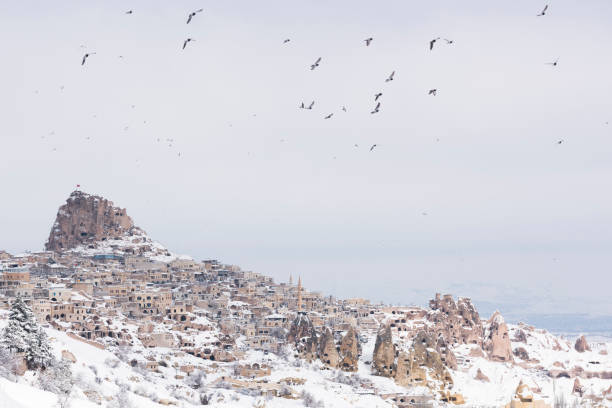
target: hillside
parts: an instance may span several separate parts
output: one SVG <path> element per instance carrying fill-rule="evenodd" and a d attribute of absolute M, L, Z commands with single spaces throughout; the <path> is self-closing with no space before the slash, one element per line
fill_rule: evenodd
<path fill-rule="evenodd" d="M 205 403 L 221 407 L 431 407 L 451 405 L 506 407 L 547 407 L 563 401 L 581 406 L 612 406 L 612 344 L 590 342 L 582 336 L 574 343 L 527 324 L 507 324 L 500 312 L 483 318 L 469 299 L 436 294 L 427 307 L 376 306 L 365 299 L 339 299 L 306 290 L 301 282 L 275 283 L 270 277 L 212 260 L 199 261 L 173 254 L 135 225 L 124 210 L 119 210 L 106 199 L 76 191 L 59 210 L 49 241 L 64 249 L 18 255 L 3 254 L 0 260 L 1 305 L 7 310 L 17 296 L 25 299 L 48 335 L 56 358 L 70 361 L 73 384 L 69 397 L 75 407 L 128 405 L 139 407 L 167 406 L 197 407 Z M 57 402 L 57 395 L 39 389 L 38 371 L 32 370 L 0 380 L 0 407 L 53 407 Z M 7 326 L 8 312 L 0 314 L 0 328 Z"/>

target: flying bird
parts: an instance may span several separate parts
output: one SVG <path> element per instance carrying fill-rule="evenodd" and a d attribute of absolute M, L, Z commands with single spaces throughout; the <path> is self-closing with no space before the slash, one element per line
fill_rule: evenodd
<path fill-rule="evenodd" d="M 558 64 L 559 58 L 558 58 L 553 62 L 545 63 L 548 65 L 552 65 L 550 66 L 556 67 Z"/>
<path fill-rule="evenodd" d="M 436 96 L 437 94 L 437 89 L 431 89 L 428 91 L 428 95 L 431 95 Z"/>
<path fill-rule="evenodd" d="M 557 144 L 561 144 L 565 141 L 562 139 L 558 141 Z"/>
<path fill-rule="evenodd" d="M 366 46 L 370 46 L 370 45 L 373 40 L 373 38 L 371 37 L 368 38 L 363 41 L 366 43 Z"/>
<path fill-rule="evenodd" d="M 284 44 L 288 43 L 289 41 L 290 43 L 290 38 L 289 40 L 288 38 L 284 40 L 283 43 Z"/>
<path fill-rule="evenodd" d="M 312 101 L 308 107 L 305 109 L 307 109 L 311 110 L 313 107 L 315 103 L 315 101 Z"/>
<path fill-rule="evenodd" d="M 325 119 L 330 119 L 333 115 L 333 113 L 332 113 L 328 114 L 328 115 L 323 118 Z"/>
<path fill-rule="evenodd" d="M 374 148 L 378 146 L 375 144 L 373 144 L 370 148 L 369 150 L 370 152 L 373 151 Z"/>
<path fill-rule="evenodd" d="M 384 94 L 381 92 L 377 93 L 375 95 L 375 101 L 376 101 Z"/>
<path fill-rule="evenodd" d="M 90 52 L 92 53 L 85 53 L 82 59 L 82 61 L 81 65 L 83 66 L 85 63 L 88 57 L 90 57 L 90 55 L 93 55 L 97 53 L 93 52 Z"/>
<path fill-rule="evenodd" d="M 188 18 L 186 23 L 189 24 L 194 16 L 198 13 L 203 12 L 203 9 L 199 9 L 190 13 L 189 12 Z"/>
<path fill-rule="evenodd" d="M 133 10 L 129 10 L 124 13 L 128 15 L 130 14 L 133 14 Z"/>
<path fill-rule="evenodd" d="M 444 38 L 444 41 L 449 45 L 453 44 L 454 42 L 454 40 L 451 40 Z"/>
<path fill-rule="evenodd" d="M 371 111 L 371 114 L 374 114 L 379 112 L 379 109 L 381 104 L 379 101 L 373 111 Z"/>
<path fill-rule="evenodd" d="M 433 50 L 434 45 L 436 41 L 440 39 L 440 37 L 439 37 L 432 39 L 429 44 L 430 46 L 430 51 Z"/>
<path fill-rule="evenodd" d="M 313 70 L 320 65 L 318 64 L 320 63 L 322 58 L 320 57 L 314 62 L 315 63 L 311 65 L 310 69 Z"/>
<path fill-rule="evenodd" d="M 385 82 L 389 82 L 393 80 L 394 80 L 395 71 L 393 71 L 385 81 Z"/>
<path fill-rule="evenodd" d="M 305 105 L 303 101 L 300 106 L 301 109 L 305 109 Z"/>
<path fill-rule="evenodd" d="M 344 106 L 342 106 L 342 110 L 345 112 L 347 112 L 347 108 Z"/>
<path fill-rule="evenodd" d="M 194 41 L 195 41 L 195 40 L 191 38 L 187 38 L 184 42 L 182 48 L 184 50 L 189 42 Z"/>
<path fill-rule="evenodd" d="M 544 8 L 537 16 L 545 16 L 547 10 L 549 6 L 547 3 Z"/>

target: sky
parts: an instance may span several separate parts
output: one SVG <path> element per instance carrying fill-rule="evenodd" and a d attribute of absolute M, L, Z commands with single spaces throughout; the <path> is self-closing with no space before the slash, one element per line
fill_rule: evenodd
<path fill-rule="evenodd" d="M 0 65 L 0 172 L 3 176 L 0 206 L 0 247 L 14 253 L 42 249 L 57 210 L 78 183 L 85 192 L 102 195 L 125 208 L 138 225 L 171 250 L 201 259 L 214 258 L 284 280 L 300 275 L 308 288 L 343 297 L 361 297 L 393 304 L 423 304 L 438 291 L 472 298 L 487 314 L 498 308 L 512 320 L 552 314 L 612 315 L 612 193 L 609 186 L 612 179 L 612 75 L 612 2 L 553 0 L 544 17 L 536 17 L 546 3 L 531 0 L 485 1 L 262 1 L 146 1 L 32 1 L 3 3 L 0 15 L 0 45 L 4 56 Z M 382 92 L 380 112 L 371 114 L 377 92 Z M 186 25 L 189 11 L 204 8 Z M 297 107 L 315 100 L 312 111 Z M 85 52 L 94 52 L 82 67 L 81 60 Z M 314 71 L 309 67 L 319 56 L 323 59 Z M 429 40 L 441 37 L 430 52 Z M 185 38 L 195 39 L 182 50 Z M 368 48 L 362 40 L 374 37 Z M 394 81 L 384 81 L 395 70 Z"/>

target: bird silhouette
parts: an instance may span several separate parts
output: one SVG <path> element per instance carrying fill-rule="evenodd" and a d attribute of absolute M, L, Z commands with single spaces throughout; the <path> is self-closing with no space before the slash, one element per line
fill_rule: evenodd
<path fill-rule="evenodd" d="M 390 81 L 394 80 L 395 71 L 392 71 L 392 72 L 389 76 L 385 81 L 386 82 L 390 82 Z"/>
<path fill-rule="evenodd" d="M 373 111 L 369 112 L 372 114 L 378 113 L 379 111 L 379 109 L 381 104 L 382 103 L 378 102 Z"/>
<path fill-rule="evenodd" d="M 301 109 L 305 109 L 305 105 L 303 101 L 300 106 Z"/>
<path fill-rule="evenodd" d="M 88 58 L 92 55 L 97 54 L 94 52 L 90 52 L 92 53 L 85 53 L 82 59 L 82 61 L 81 65 L 83 66 L 85 63 L 87 59 Z"/>
<path fill-rule="evenodd" d="M 290 43 L 290 38 L 289 40 L 288 38 L 284 40 L 283 43 L 284 44 L 288 43 L 289 41 Z"/>
<path fill-rule="evenodd" d="M 309 110 L 313 109 L 313 107 L 315 103 L 314 99 L 306 109 L 310 109 Z"/>
<path fill-rule="evenodd" d="M 449 45 L 453 44 L 454 42 L 454 40 L 451 40 L 444 38 L 444 41 Z"/>
<path fill-rule="evenodd" d="M 546 5 L 545 5 L 544 9 L 538 14 L 536 15 L 539 16 L 545 16 L 547 10 L 549 6 L 548 4 Z"/>
<path fill-rule="evenodd" d="M 375 95 L 375 101 L 376 101 L 384 94 L 381 92 L 377 93 Z"/>
<path fill-rule="evenodd" d="M 429 44 L 429 47 L 430 51 L 433 50 L 434 44 L 437 43 L 435 42 L 441 38 L 439 37 L 432 39 Z"/>
<path fill-rule="evenodd" d="M 195 40 L 191 38 L 187 38 L 184 42 L 182 48 L 184 50 L 189 42 L 194 41 L 195 41 Z"/>
<path fill-rule="evenodd" d="M 347 112 L 347 108 L 343 105 L 341 109 L 345 112 Z"/>
<path fill-rule="evenodd" d="M 124 13 L 128 15 L 130 14 L 133 14 L 133 10 L 129 10 Z"/>
<path fill-rule="evenodd" d="M 196 16 L 197 13 L 203 12 L 203 9 L 199 9 L 190 13 L 189 12 L 188 18 L 186 24 L 189 24 L 192 20 L 192 18 Z"/>
<path fill-rule="evenodd" d="M 322 58 L 320 57 L 314 62 L 315 63 L 311 65 L 310 69 L 313 70 L 320 65 L 318 64 L 320 63 Z"/>
<path fill-rule="evenodd" d="M 373 144 L 370 148 L 369 150 L 370 152 L 373 151 L 374 148 L 378 146 L 375 144 Z"/>
<path fill-rule="evenodd" d="M 558 141 L 557 144 L 561 144 L 565 141 L 562 139 Z"/>
<path fill-rule="evenodd" d="M 545 63 L 548 65 L 552 65 L 550 66 L 556 67 L 558 64 L 559 58 L 558 58 L 553 62 Z"/>
<path fill-rule="evenodd" d="M 371 37 L 368 38 L 363 41 L 366 43 L 366 46 L 370 46 L 370 45 L 373 40 L 373 38 Z"/>
<path fill-rule="evenodd" d="M 328 115 L 323 118 L 325 119 L 330 119 L 333 115 L 333 113 L 332 113 L 328 114 Z"/>
<path fill-rule="evenodd" d="M 428 91 L 428 95 L 431 95 L 436 96 L 437 94 L 437 89 L 431 89 Z"/>

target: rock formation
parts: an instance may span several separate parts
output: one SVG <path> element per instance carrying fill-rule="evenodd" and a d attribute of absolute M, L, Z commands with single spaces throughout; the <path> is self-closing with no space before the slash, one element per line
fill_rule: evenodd
<path fill-rule="evenodd" d="M 457 369 L 457 362 L 456 358 L 454 354 L 445 341 L 443 336 L 439 336 L 436 345 L 435 350 L 441 355 L 441 359 L 445 366 L 453 370 Z"/>
<path fill-rule="evenodd" d="M 374 352 L 373 364 L 375 373 L 382 376 L 393 378 L 397 384 L 404 386 L 420 385 L 434 389 L 445 388 L 453 384 L 452 378 L 447 370 L 440 354 L 436 349 L 438 342 L 432 333 L 421 331 L 416 335 L 409 350 L 398 352 L 392 340 L 392 334 L 390 326 L 383 326 L 377 336 Z"/>
<path fill-rule="evenodd" d="M 340 368 L 345 371 L 349 371 L 353 372 L 358 370 L 358 360 L 361 353 L 361 347 L 357 332 L 352 326 L 343 337 L 341 341 L 340 348 L 341 361 Z"/>
<path fill-rule="evenodd" d="M 421 330 L 413 340 L 413 344 L 410 353 L 412 363 L 412 367 L 427 368 L 428 377 L 432 379 L 440 381 L 445 385 L 452 385 L 453 381 L 445 366 L 440 353 L 436 350 L 437 342 L 434 338 L 433 335 Z"/>
<path fill-rule="evenodd" d="M 442 335 L 446 343 L 450 345 L 459 344 L 473 344 L 482 345 L 482 326 L 480 317 L 470 299 L 466 298 L 458 298 L 456 303 L 451 295 L 445 295 L 441 297 L 440 294 L 436 294 L 435 299 L 429 301 L 429 305 L 431 309 L 426 318 L 434 323 L 434 327 L 430 329 L 438 336 Z"/>
<path fill-rule="evenodd" d="M 60 207 L 45 247 L 47 250 L 58 251 L 70 249 L 91 242 L 105 240 L 123 236 L 135 227 L 130 217 L 126 214 L 126 210 L 113 206 L 113 203 L 101 197 L 87 194 L 76 189 L 69 197 L 64 205 Z"/>
<path fill-rule="evenodd" d="M 484 348 L 488 355 L 489 359 L 502 362 L 513 361 L 511 346 L 507 326 L 501 314 L 496 311 L 489 320 L 487 324 L 487 330 L 485 334 L 484 344 Z"/>
<path fill-rule="evenodd" d="M 64 360 L 69 361 L 72 363 L 76 363 L 77 361 L 76 356 L 75 358 L 74 354 L 67 350 L 62 350 L 61 353 L 61 358 Z"/>
<path fill-rule="evenodd" d="M 529 360 L 529 356 L 527 350 L 523 347 L 517 347 L 513 352 L 514 356 L 522 360 L 528 361 Z"/>
<path fill-rule="evenodd" d="M 330 329 L 326 327 L 323 332 L 319 340 L 318 345 L 318 358 L 325 364 L 330 367 L 335 368 L 339 366 L 340 361 L 340 357 L 336 348 L 334 337 Z"/>
<path fill-rule="evenodd" d="M 393 342 L 391 329 L 388 324 L 380 329 L 377 335 L 373 356 L 373 365 L 375 374 L 387 377 L 394 377 L 396 367 L 395 364 L 396 350 Z"/>
<path fill-rule="evenodd" d="M 317 356 L 318 342 L 318 337 L 315 329 L 311 321 L 306 314 L 298 313 L 295 320 L 291 324 L 287 339 L 288 343 L 293 344 L 301 357 L 312 362 Z"/>
<path fill-rule="evenodd" d="M 581 335 L 576 341 L 575 346 L 575 350 L 581 353 L 587 351 L 591 351 L 591 350 L 587 341 L 584 335 Z"/>
<path fill-rule="evenodd" d="M 575 378 L 574 385 L 573 383 L 572 393 L 578 394 L 578 395 L 582 397 L 584 390 L 578 378 Z"/>
<path fill-rule="evenodd" d="M 490 379 L 482 372 L 480 368 L 478 368 L 476 375 L 474 378 L 475 379 L 484 382 L 490 382 Z"/>
<path fill-rule="evenodd" d="M 527 341 L 527 337 L 525 333 L 522 329 L 518 329 L 515 334 L 515 338 L 511 341 L 517 342 L 521 342 L 526 343 Z"/>

